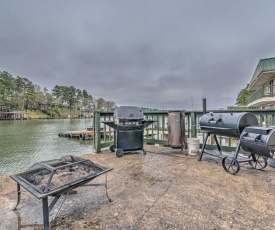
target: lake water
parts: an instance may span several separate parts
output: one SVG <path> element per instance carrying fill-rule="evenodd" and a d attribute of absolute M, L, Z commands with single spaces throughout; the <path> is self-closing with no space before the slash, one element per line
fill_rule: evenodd
<path fill-rule="evenodd" d="M 92 119 L 56 119 L 54 120 L 42 119 L 40 120 L 7 121 L 0 121 L 0 175 L 10 174 L 18 171 L 27 169 L 36 162 L 60 158 L 60 157 L 68 155 L 81 155 L 93 152 L 92 140 L 80 140 L 77 138 L 71 138 L 59 137 L 58 133 L 67 131 L 78 130 L 86 130 L 88 126 L 92 126 Z"/>

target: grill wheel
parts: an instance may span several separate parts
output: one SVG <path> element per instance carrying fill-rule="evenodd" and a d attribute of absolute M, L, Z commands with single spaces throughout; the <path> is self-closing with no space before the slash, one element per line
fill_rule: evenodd
<path fill-rule="evenodd" d="M 119 147 L 116 151 L 116 156 L 118 157 L 122 157 L 124 154 L 124 150 L 120 148 Z"/>
<path fill-rule="evenodd" d="M 267 165 L 267 159 L 265 157 L 255 154 L 254 153 L 254 157 L 253 157 L 252 153 L 250 156 L 249 154 L 249 158 L 251 158 L 251 161 L 249 161 L 249 164 L 255 168 L 255 169 L 260 170 L 264 169 Z"/>
<path fill-rule="evenodd" d="M 111 152 L 115 152 L 115 150 L 114 145 L 110 145 L 109 148 L 109 149 Z"/>
<path fill-rule="evenodd" d="M 234 174 L 238 173 L 238 172 L 240 168 L 240 166 L 237 160 L 233 157 L 234 158 L 224 157 L 222 161 L 222 165 L 225 171 L 230 174 L 234 175 Z"/>

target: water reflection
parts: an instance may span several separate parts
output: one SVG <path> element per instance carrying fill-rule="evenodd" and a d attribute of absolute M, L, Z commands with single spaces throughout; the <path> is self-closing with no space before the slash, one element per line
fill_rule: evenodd
<path fill-rule="evenodd" d="M 73 139 L 58 137 L 58 133 L 71 130 L 83 130 L 92 125 L 92 119 L 72 119 L 52 120 L 48 120 L 43 120 L 8 121 L 0 121 L 0 175 L 7 174 L 26 169 L 36 162 L 41 161 L 58 158 L 67 155 L 80 155 L 93 152 L 92 141 L 90 140 L 84 141 L 77 139 Z"/>

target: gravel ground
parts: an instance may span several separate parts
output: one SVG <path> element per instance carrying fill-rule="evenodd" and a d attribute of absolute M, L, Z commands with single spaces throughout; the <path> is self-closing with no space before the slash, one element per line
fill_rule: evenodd
<path fill-rule="evenodd" d="M 275 169 L 269 166 L 264 170 L 260 171 L 252 169 L 246 164 L 242 164 L 239 173 L 234 176 L 226 173 L 222 168 L 220 159 L 210 157 L 205 154 L 202 161 L 198 162 L 196 156 L 187 156 L 180 151 L 162 147 L 146 146 L 147 155 L 137 154 L 129 154 L 117 159 L 114 153 L 107 151 L 100 154 L 90 154 L 83 156 L 101 165 L 115 169 L 108 173 L 108 192 L 113 202 L 109 202 L 106 196 L 104 187 L 85 187 L 77 188 L 76 193 L 60 198 L 53 210 L 50 218 L 52 222 L 51 229 L 141 229 L 248 229 L 275 229 L 275 220 L 273 216 L 275 205 L 273 194 L 275 187 Z M 11 211 L 16 199 L 15 191 L 17 185 L 7 176 L 1 176 L 0 181 L 0 229 L 42 229 L 42 202 L 27 192 L 23 193 L 18 212 Z M 91 182 L 98 183 L 105 182 L 105 176 L 103 175 Z"/>

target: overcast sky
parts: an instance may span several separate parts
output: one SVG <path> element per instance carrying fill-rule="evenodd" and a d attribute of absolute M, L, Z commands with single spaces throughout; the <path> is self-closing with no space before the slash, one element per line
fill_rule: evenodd
<path fill-rule="evenodd" d="M 202 98 L 206 97 L 208 109 L 224 108 L 235 103 L 239 91 L 249 83 L 260 59 L 275 56 L 275 0 L 203 0 L 199 1 L 193 0 L 152 0 L 74 1 L 0 0 L 0 71 L 7 71 L 14 76 L 28 77 L 33 83 L 51 89 L 56 85 L 74 86 L 80 89 L 85 89 L 96 98 L 102 97 L 107 100 L 115 101 L 119 105 L 133 105 L 165 109 L 202 109 Z"/>

